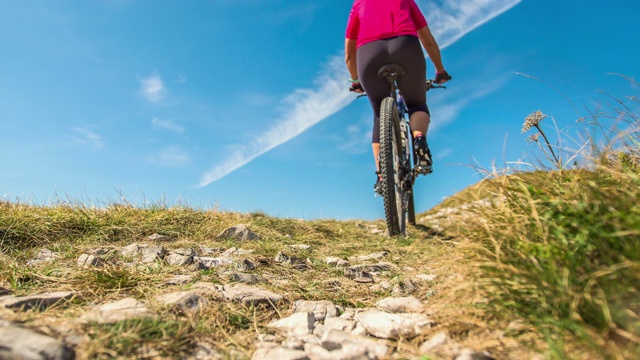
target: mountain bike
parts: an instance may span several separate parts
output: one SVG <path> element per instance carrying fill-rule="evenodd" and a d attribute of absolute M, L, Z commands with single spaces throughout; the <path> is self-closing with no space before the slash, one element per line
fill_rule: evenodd
<path fill-rule="evenodd" d="M 398 94 L 397 79 L 405 75 L 405 69 L 395 63 L 383 66 L 379 70 L 377 76 L 388 79 L 390 86 L 390 95 L 383 99 L 380 110 L 380 153 L 379 157 L 380 175 L 382 186 L 382 194 L 386 220 L 389 236 L 405 235 L 407 223 L 415 225 L 415 212 L 413 186 L 418 175 L 414 167 L 417 163 L 418 159 L 411 160 L 413 153 L 413 136 L 409 125 L 408 110 L 402 97 Z M 445 86 L 439 85 L 432 80 L 427 80 L 427 91 L 434 88 L 445 88 Z"/>

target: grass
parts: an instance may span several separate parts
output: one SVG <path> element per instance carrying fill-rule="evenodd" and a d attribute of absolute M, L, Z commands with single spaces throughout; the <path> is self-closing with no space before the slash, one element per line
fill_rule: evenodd
<path fill-rule="evenodd" d="M 587 160 L 568 169 L 557 156 L 545 155 L 555 169 L 499 176 L 482 182 L 469 189 L 457 199 L 448 200 L 450 204 L 489 198 L 488 206 L 475 206 L 470 209 L 469 221 L 458 231 L 470 239 L 469 254 L 478 262 L 477 287 L 491 298 L 484 309 L 503 319 L 519 319 L 532 326 L 545 338 L 549 359 L 634 359 L 640 352 L 640 236 L 640 155 L 638 138 L 640 126 L 637 115 L 617 109 L 616 114 L 626 113 L 626 127 L 608 143 L 599 147 L 591 146 L 592 154 L 573 157 Z M 554 150 L 545 136 L 545 149 Z"/>
<path fill-rule="evenodd" d="M 50 291 L 76 290 L 81 294 L 72 301 L 43 311 L 15 312 L 0 308 L 0 316 L 62 339 L 80 337 L 75 346 L 79 358 L 182 358 L 192 356 L 197 347 L 207 346 L 227 359 L 250 359 L 258 334 L 264 334 L 269 321 L 289 315 L 294 300 L 329 300 L 344 307 L 367 308 L 391 294 L 391 289 L 374 290 L 346 279 L 341 270 L 325 265 L 325 256 L 348 257 L 386 251 L 395 267 L 383 276 L 392 286 L 419 274 L 436 274 L 435 280 L 419 286 L 415 296 L 424 301 L 438 326 L 417 338 L 388 342 L 400 358 L 443 359 L 450 355 L 419 353 L 419 346 L 433 334 L 445 330 L 460 346 L 489 351 L 498 359 L 529 358 L 538 351 L 548 359 L 635 359 L 640 352 L 640 125 L 637 100 L 631 98 L 613 111 L 622 127 L 599 127 L 602 136 L 596 136 L 596 116 L 581 120 L 589 125 L 589 141 L 572 154 L 548 137 L 539 121 L 548 117 L 540 112 L 532 126 L 545 140 L 538 148 L 545 153 L 536 166 L 525 172 L 495 174 L 455 195 L 417 218 L 423 223 L 411 228 L 410 236 L 391 238 L 371 234 L 370 227 L 384 228 L 384 222 L 320 220 L 308 221 L 270 217 L 262 213 L 243 214 L 156 205 L 148 207 L 112 204 L 101 209 L 73 203 L 39 206 L 0 201 L 0 285 L 22 295 Z M 152 243 L 146 238 L 155 233 L 172 236 L 173 241 L 159 244 L 168 248 L 242 248 L 253 252 L 246 256 L 259 266 L 250 272 L 269 280 L 261 286 L 286 297 L 277 307 L 245 306 L 209 296 L 209 305 L 196 314 L 182 314 L 154 302 L 159 295 L 190 288 L 196 281 L 229 284 L 228 272 L 221 268 L 192 272 L 160 262 L 137 266 L 128 265 L 116 249 L 134 243 Z M 106 325 L 74 322 L 92 306 L 131 296 L 148 304 L 153 316 Z M 75 263 L 80 253 L 99 247 L 111 249 L 112 264 L 102 268 L 80 268 Z M 258 241 L 240 243 L 216 237 L 223 229 L 243 222 L 261 237 Z M 272 260 L 280 251 L 311 264 L 306 271 Z M 51 264 L 27 265 L 42 247 L 60 254 Z M 164 285 L 170 276 L 187 272 L 193 276 L 191 283 L 181 286 Z M 288 247 L 295 244 L 312 245 L 309 251 Z M 597 143 L 595 138 L 606 138 L 607 143 Z"/>

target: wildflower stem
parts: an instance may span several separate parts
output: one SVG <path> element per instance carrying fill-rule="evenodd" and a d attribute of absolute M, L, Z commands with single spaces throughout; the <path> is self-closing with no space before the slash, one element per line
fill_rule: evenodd
<path fill-rule="evenodd" d="M 560 168 L 561 170 L 561 164 L 552 147 L 548 139 L 543 131 L 539 126 L 538 124 L 534 124 L 533 126 L 538 130 L 543 137 L 549 149 L 555 160 L 559 170 Z"/>

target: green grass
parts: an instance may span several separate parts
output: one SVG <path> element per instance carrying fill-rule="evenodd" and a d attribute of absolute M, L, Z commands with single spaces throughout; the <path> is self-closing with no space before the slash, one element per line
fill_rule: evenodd
<path fill-rule="evenodd" d="M 491 199 L 491 205 L 473 207 L 474 219 L 460 229 L 476 246 L 472 248 L 479 265 L 478 281 L 482 290 L 492 298 L 486 308 L 503 318 L 519 318 L 535 326 L 547 340 L 549 358 L 568 359 L 591 358 L 616 359 L 631 359 L 640 354 L 640 195 L 640 161 L 638 116 L 628 116 L 630 127 L 613 143 L 593 151 L 596 157 L 581 156 L 589 161 L 569 169 L 539 171 L 502 176 L 483 182 L 467 190 L 459 198 Z M 450 204 L 460 200 L 450 199 Z"/>

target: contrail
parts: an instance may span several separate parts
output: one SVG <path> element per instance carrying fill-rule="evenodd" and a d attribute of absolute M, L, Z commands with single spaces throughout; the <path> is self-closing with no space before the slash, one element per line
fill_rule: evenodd
<path fill-rule="evenodd" d="M 355 97 L 348 92 L 345 82 L 349 75 L 344 64 L 343 55 L 337 55 L 332 57 L 313 82 L 318 86 L 313 89 L 298 89 L 285 100 L 293 105 L 292 109 L 288 111 L 251 144 L 238 144 L 233 146 L 227 158 L 204 173 L 198 186 L 203 187 L 217 181 L 250 162 L 261 155 L 299 135 L 307 129 L 347 106 Z M 417 0 L 428 19 L 436 19 L 428 25 L 442 48 L 449 46 L 471 31 L 520 3 L 523 0 L 463 0 L 451 1 L 440 4 L 430 1 Z"/>

